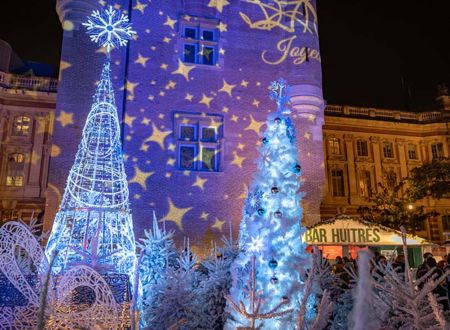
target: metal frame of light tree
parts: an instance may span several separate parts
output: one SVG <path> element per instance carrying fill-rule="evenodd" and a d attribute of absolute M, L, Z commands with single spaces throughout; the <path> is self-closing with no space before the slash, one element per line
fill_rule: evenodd
<path fill-rule="evenodd" d="M 135 241 L 129 204 L 129 194 L 120 139 L 120 129 L 111 77 L 110 52 L 113 48 L 124 46 L 134 33 L 126 15 L 110 7 L 105 10 L 93 12 L 85 25 L 93 41 L 105 47 L 107 55 L 89 114 L 86 121 L 74 163 L 69 174 L 64 194 L 46 249 L 47 257 L 51 255 L 54 250 L 58 251 L 53 270 L 56 273 L 66 272 L 71 265 L 87 264 L 95 267 L 98 271 L 128 274 L 131 282 L 136 260 L 135 249 Z"/>

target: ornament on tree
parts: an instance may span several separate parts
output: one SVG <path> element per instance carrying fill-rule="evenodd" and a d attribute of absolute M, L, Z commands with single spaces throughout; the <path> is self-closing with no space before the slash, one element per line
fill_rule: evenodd
<path fill-rule="evenodd" d="M 262 140 L 263 145 L 264 144 L 267 144 L 269 142 L 267 138 L 264 137 Z"/>
<path fill-rule="evenodd" d="M 275 186 L 271 188 L 271 192 L 274 194 L 278 193 L 279 192 L 279 188 Z"/>
<path fill-rule="evenodd" d="M 260 216 L 264 215 L 265 214 L 265 210 L 263 208 L 259 208 L 258 211 L 257 211 Z"/>
<path fill-rule="evenodd" d="M 271 259 L 269 262 L 269 266 L 272 270 L 273 269 L 277 268 L 278 264 L 278 263 L 275 259 Z"/>
<path fill-rule="evenodd" d="M 296 173 L 300 173 L 302 168 L 299 164 L 295 164 L 294 169 Z"/>
<path fill-rule="evenodd" d="M 274 276 L 274 277 L 271 278 L 271 283 L 273 284 L 277 284 L 279 280 L 278 279 L 278 278 Z"/>
<path fill-rule="evenodd" d="M 276 218 L 278 219 L 282 217 L 282 212 L 278 210 L 274 212 L 275 219 Z"/>
<path fill-rule="evenodd" d="M 280 117 L 276 117 L 274 120 L 275 123 L 280 124 L 281 122 L 281 118 Z"/>

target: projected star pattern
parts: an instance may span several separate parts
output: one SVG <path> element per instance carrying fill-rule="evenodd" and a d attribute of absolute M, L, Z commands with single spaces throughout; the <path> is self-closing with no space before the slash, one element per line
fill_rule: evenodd
<path fill-rule="evenodd" d="M 237 233 L 243 200 L 246 195 L 247 184 L 256 168 L 254 162 L 267 115 L 277 107 L 269 98 L 267 88 L 271 80 L 278 78 L 280 68 L 264 66 L 265 71 L 256 73 L 255 68 L 263 66 L 262 62 L 236 65 L 240 50 L 219 42 L 218 48 L 219 60 L 216 68 L 183 63 L 180 54 L 179 27 L 180 21 L 197 23 L 198 18 L 193 16 L 175 16 L 174 9 L 167 5 L 146 1 L 137 1 L 130 16 L 137 32 L 130 44 L 128 67 L 128 78 L 122 86 L 116 86 L 116 90 L 122 90 L 126 98 L 123 133 L 126 168 L 128 175 L 135 230 L 139 234 L 150 226 L 151 212 L 155 208 L 158 218 L 166 222 L 166 226 L 175 231 L 178 238 L 189 236 L 192 240 L 209 245 L 210 239 L 219 240 L 222 235 L 228 235 L 230 228 L 229 223 L 233 221 L 233 233 Z M 177 138 L 174 132 L 174 111 L 197 113 L 206 117 L 211 114 L 223 116 L 224 138 L 221 145 L 221 173 L 178 170 L 177 151 Z M 231 18 L 226 8 L 231 4 L 225 0 L 210 0 L 207 7 L 217 10 L 223 18 L 215 27 L 219 32 L 221 40 L 235 36 L 229 32 L 244 27 L 246 23 L 238 16 Z M 63 128 L 86 120 L 82 116 L 61 109 L 56 117 L 56 124 Z M 304 131 L 299 136 L 299 143 L 312 139 L 312 132 Z M 70 62 L 65 62 L 62 71 L 75 69 Z M 119 68 L 124 59 L 116 59 L 113 63 Z M 123 10 L 119 4 L 112 4 L 113 8 Z M 233 69 L 229 69 L 227 61 L 233 61 Z M 230 209 L 235 216 L 229 220 Z M 258 53 L 254 51 L 253 56 L 258 60 Z M 313 123 L 315 118 L 312 114 L 309 119 Z M 62 154 L 69 158 L 74 156 Z M 110 4 L 101 2 L 105 6 Z"/>

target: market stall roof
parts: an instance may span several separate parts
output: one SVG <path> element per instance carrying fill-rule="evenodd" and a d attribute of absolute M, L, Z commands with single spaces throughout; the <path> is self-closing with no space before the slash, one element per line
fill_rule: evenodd
<path fill-rule="evenodd" d="M 402 245 L 401 232 L 384 226 L 366 221 L 356 216 L 340 215 L 334 218 L 322 221 L 308 228 L 303 236 L 303 240 L 308 244 L 317 245 L 351 245 L 374 246 Z M 435 245 L 434 244 L 418 236 L 407 234 L 407 244 L 411 246 Z"/>

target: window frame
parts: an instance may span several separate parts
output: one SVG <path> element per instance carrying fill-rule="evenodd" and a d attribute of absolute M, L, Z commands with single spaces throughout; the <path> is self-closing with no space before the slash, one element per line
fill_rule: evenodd
<path fill-rule="evenodd" d="M 407 145 L 407 149 L 408 159 L 411 160 L 418 160 L 417 148 L 415 144 L 411 143 Z M 411 157 L 411 153 L 413 152 L 414 153 L 414 157 Z"/>
<path fill-rule="evenodd" d="M 358 157 L 368 157 L 369 155 L 369 148 L 368 141 L 363 139 L 358 139 L 356 142 L 356 153 Z M 366 154 L 360 154 L 360 151 L 364 150 L 360 147 L 361 143 L 364 143 L 365 147 Z"/>
<path fill-rule="evenodd" d="M 445 214 L 441 216 L 441 220 L 442 224 L 443 232 L 445 232 L 449 233 L 450 231 L 450 216 L 449 214 Z M 445 221 L 448 225 L 446 229 L 446 226 L 444 224 L 444 218 L 445 220 Z"/>
<path fill-rule="evenodd" d="M 13 117 L 11 128 L 11 136 L 21 138 L 28 137 L 31 135 L 32 127 L 33 120 L 31 116 L 25 114 L 21 114 Z M 17 132 L 23 132 L 23 120 L 22 123 L 20 125 L 21 129 L 20 130 L 16 130 L 16 120 L 19 118 L 27 118 L 29 119 L 27 133 L 25 134 L 17 134 Z"/>
<path fill-rule="evenodd" d="M 185 63 L 199 65 L 203 65 L 207 67 L 217 67 L 219 60 L 219 38 L 220 34 L 217 27 L 218 23 L 208 22 L 198 22 L 194 25 L 191 21 L 181 21 L 181 37 L 182 61 Z M 185 51 L 185 45 L 193 45 L 195 48 L 194 62 L 186 61 Z M 204 49 L 207 47 L 212 49 L 212 60 L 210 64 L 205 61 Z M 212 32 L 213 39 L 211 40 L 204 39 L 203 35 L 205 31 Z M 195 30 L 195 38 L 189 37 L 186 36 L 186 30 L 188 29 Z"/>
<path fill-rule="evenodd" d="M 5 180 L 4 182 L 5 186 L 10 187 L 14 187 L 16 188 L 25 186 L 25 172 L 26 160 L 26 156 L 24 153 L 20 152 L 12 152 L 7 155 L 6 170 Z M 17 164 L 21 164 L 21 169 L 19 170 L 10 168 L 12 161 L 11 163 L 10 159 L 15 156 L 21 156 L 23 161 L 19 162 L 15 161 L 14 163 Z M 17 178 L 21 178 L 20 180 L 20 184 L 16 184 Z M 20 171 L 20 175 L 16 174 Z M 13 171 L 14 169 L 14 173 L 10 173 Z M 11 175 L 14 174 L 16 175 Z"/>
<path fill-rule="evenodd" d="M 340 139 L 336 137 L 332 136 L 327 139 L 327 143 L 328 151 L 330 155 L 338 156 L 341 155 L 341 150 Z M 337 150 L 337 152 L 334 152 L 334 150 Z M 331 145 L 333 142 L 333 146 Z"/>
<path fill-rule="evenodd" d="M 432 159 L 438 159 L 444 157 L 444 146 L 442 142 L 434 142 L 436 143 L 432 143 L 431 146 Z"/>
<path fill-rule="evenodd" d="M 370 170 L 364 169 L 359 171 L 359 195 L 362 197 L 371 197 L 372 195 L 372 176 Z M 361 182 L 364 186 L 364 189 L 361 185 Z M 367 194 L 364 193 L 367 192 Z"/>
<path fill-rule="evenodd" d="M 334 168 L 329 171 L 331 171 L 330 175 L 331 179 L 331 193 L 333 197 L 344 197 L 346 196 L 345 185 L 344 174 L 344 170 L 340 168 Z M 340 172 L 342 176 L 335 176 L 334 173 L 336 172 Z M 334 189 L 338 187 L 339 186 L 342 188 L 340 192 L 338 189 Z M 338 183 L 337 178 L 340 178 Z M 337 193 L 341 192 L 341 194 Z"/>
<path fill-rule="evenodd" d="M 204 115 L 204 114 L 178 112 L 174 114 L 174 125 L 176 125 L 174 131 L 178 132 L 176 137 L 177 167 L 180 170 L 186 170 L 206 172 L 221 172 L 221 155 L 223 132 L 223 116 L 215 114 Z M 181 149 L 185 146 L 195 146 L 195 155 L 193 168 L 185 168 L 181 166 Z M 203 149 L 214 149 L 214 155 L 213 168 L 211 169 L 203 164 Z M 181 130 L 183 126 L 189 126 L 194 128 L 195 139 L 191 141 L 182 139 Z M 203 140 L 203 129 L 207 129 L 211 127 L 214 131 L 214 136 L 212 140 Z"/>
<path fill-rule="evenodd" d="M 390 159 L 395 159 L 395 155 L 394 146 L 393 142 L 385 141 L 384 141 L 382 145 L 383 151 L 383 158 Z M 391 156 L 387 155 L 386 150 L 386 146 L 389 146 Z"/>

